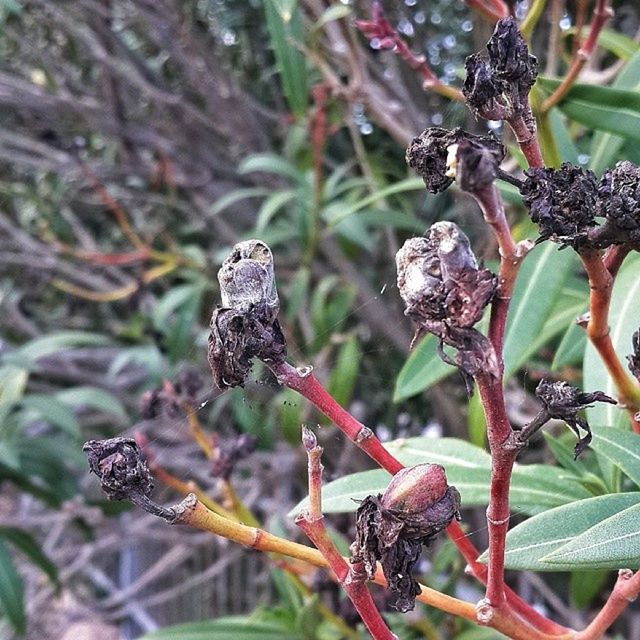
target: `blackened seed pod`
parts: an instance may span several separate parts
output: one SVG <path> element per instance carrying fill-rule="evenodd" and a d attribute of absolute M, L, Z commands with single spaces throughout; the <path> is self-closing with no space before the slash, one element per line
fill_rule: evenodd
<path fill-rule="evenodd" d="M 512 83 L 517 83 L 519 89 L 523 92 L 528 92 L 535 82 L 537 75 L 537 59 L 530 54 L 526 43 L 523 38 L 513 17 L 508 17 L 497 21 L 493 34 L 487 44 L 490 64 L 494 72 L 500 79 Z"/>
<path fill-rule="evenodd" d="M 631 243 L 635 244 L 640 243 L 640 168 L 627 160 L 617 163 L 614 169 L 605 172 L 598 187 L 598 215 L 603 216 L 606 220 L 603 231 L 603 241 L 599 244 L 606 247 L 610 244 Z"/>

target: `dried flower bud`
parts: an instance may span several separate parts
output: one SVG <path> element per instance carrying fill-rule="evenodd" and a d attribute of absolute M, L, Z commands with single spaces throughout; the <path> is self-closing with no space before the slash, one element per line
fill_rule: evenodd
<path fill-rule="evenodd" d="M 472 193 L 476 193 L 493 183 L 505 154 L 505 148 L 494 138 L 490 136 L 481 142 L 471 139 L 466 139 L 449 148 L 450 152 L 454 159 L 455 177 L 456 182 L 462 190 Z M 487 141 L 492 141 L 488 145 Z"/>
<path fill-rule="evenodd" d="M 260 241 L 252 240 L 237 244 L 223 264 L 218 276 L 220 284 L 223 306 L 215 309 L 212 315 L 208 357 L 216 387 L 221 389 L 243 385 L 251 367 L 251 360 L 256 357 L 266 362 L 282 362 L 286 354 L 286 343 L 277 319 L 279 304 L 273 269 L 273 258 L 269 247 Z"/>
<path fill-rule="evenodd" d="M 213 451 L 211 474 L 214 477 L 228 480 L 236 465 L 255 451 L 257 441 L 255 437 L 248 434 L 239 434 L 241 435 L 226 439 L 221 442 L 217 443 Z"/>
<path fill-rule="evenodd" d="M 427 129 L 412 140 L 406 151 L 406 160 L 408 165 L 416 171 L 424 180 L 427 190 L 432 193 L 438 193 L 443 191 L 451 185 L 455 176 L 450 174 L 447 161 L 449 156 L 448 147 L 468 142 L 478 147 L 485 147 L 491 155 L 501 156 L 498 165 L 504 156 L 504 148 L 494 136 L 480 136 L 469 133 L 459 128 L 448 130 L 435 127 Z"/>
<path fill-rule="evenodd" d="M 602 248 L 610 245 L 627 243 L 636 244 L 640 243 L 640 168 L 629 161 L 618 162 L 614 169 L 606 171 L 602 178 L 598 187 L 598 215 L 605 218 L 605 222 L 592 236 L 592 240 L 595 246 Z"/>
<path fill-rule="evenodd" d="M 632 339 L 633 353 L 627 356 L 628 363 L 629 369 L 634 376 L 640 381 L 640 330 L 635 332 L 634 333 Z"/>
<path fill-rule="evenodd" d="M 202 388 L 203 384 L 199 371 L 190 367 L 184 369 L 178 373 L 173 383 L 168 380 L 164 380 L 162 386 L 145 392 L 141 396 L 139 402 L 139 409 L 143 419 L 148 420 L 164 416 L 174 419 L 183 416 L 185 412 L 185 404 L 190 405 L 196 401 L 197 392 Z"/>
<path fill-rule="evenodd" d="M 488 58 L 476 54 L 468 57 L 465 66 L 467 73 L 463 90 L 468 105 L 475 114 L 486 119 L 508 119 L 515 115 L 524 115 L 528 119 L 529 111 L 528 96 L 537 76 L 537 59 L 529 53 L 528 48 L 518 29 L 516 22 L 511 16 L 498 21 L 492 36 L 487 44 Z"/>
<path fill-rule="evenodd" d="M 395 475 L 384 494 L 367 497 L 359 506 L 356 516 L 356 539 L 351 548 L 352 563 L 362 563 L 369 579 L 375 575 L 376 562 L 380 561 L 391 592 L 396 598 L 394 605 L 399 611 L 405 612 L 414 609 L 416 596 L 420 593 L 420 587 L 413 577 L 412 571 L 419 558 L 423 545 L 428 546 L 438 533 L 447 527 L 455 517 L 459 517 L 460 497 L 456 489 L 447 485 L 444 469 L 440 465 L 423 464 L 401 470 Z"/>
<path fill-rule="evenodd" d="M 524 203 L 529 210 L 531 219 L 540 226 L 541 240 L 550 239 L 563 245 L 578 248 L 587 242 L 588 232 L 598 226 L 595 220 L 597 189 L 594 173 L 564 162 L 559 169 L 543 168 L 535 168 L 525 171 L 526 179 L 521 188 Z"/>
<path fill-rule="evenodd" d="M 553 382 L 543 379 L 538 385 L 535 392 L 536 396 L 540 399 L 543 405 L 543 411 L 546 418 L 545 422 L 551 418 L 562 420 L 571 428 L 579 439 L 574 450 L 574 454 L 576 458 L 587 448 L 592 439 L 591 429 L 586 419 L 578 415 L 578 412 L 595 402 L 604 402 L 617 405 L 617 401 L 600 391 L 585 393 L 563 381 Z M 586 436 L 580 437 L 580 429 L 586 432 Z"/>
<path fill-rule="evenodd" d="M 149 497 L 153 489 L 153 482 L 152 477 L 138 445 L 134 439 L 119 437 L 100 441 L 93 440 L 85 443 L 83 448 L 88 460 L 90 471 L 94 473 L 99 477 L 102 489 L 106 494 L 109 500 L 129 500 L 149 513 L 163 518 L 170 522 L 174 521 L 176 513 L 173 509 L 163 507 L 151 501 Z"/>
<path fill-rule="evenodd" d="M 453 363 L 471 376 L 481 371 L 497 373 L 495 354 L 488 340 L 471 327 L 481 319 L 484 309 L 495 293 L 496 278 L 489 270 L 479 267 L 467 238 L 456 224 L 448 222 L 439 222 L 431 226 L 424 238 L 414 238 L 407 240 L 396 256 L 399 291 L 406 305 L 405 313 L 417 323 L 419 330 L 433 333 L 445 344 L 459 350 Z"/>

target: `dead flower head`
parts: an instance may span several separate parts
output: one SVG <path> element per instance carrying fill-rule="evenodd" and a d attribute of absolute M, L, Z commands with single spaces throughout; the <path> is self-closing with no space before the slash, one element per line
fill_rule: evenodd
<path fill-rule="evenodd" d="M 449 222 L 440 222 L 433 225 L 423 237 L 408 239 L 396 256 L 398 288 L 405 303 L 405 313 L 415 321 L 419 331 L 434 333 L 441 342 L 458 350 L 454 363 L 471 377 L 482 370 L 488 372 L 496 371 L 495 355 L 488 340 L 472 327 L 482 318 L 484 309 L 493 297 L 496 286 L 495 276 L 488 270 L 480 267 L 470 247 L 469 240 L 456 224 Z"/>
<path fill-rule="evenodd" d="M 418 136 L 414 138 L 407 148 L 406 157 L 407 164 L 417 172 L 423 179 L 427 190 L 432 193 L 442 192 L 450 186 L 456 177 L 456 172 L 450 170 L 450 148 L 454 145 L 481 150 L 492 159 L 491 163 L 498 167 L 504 156 L 504 148 L 498 140 L 491 135 L 487 136 L 480 136 L 469 133 L 460 128 L 449 130 L 436 127 L 432 127 L 427 129 Z M 464 184 L 460 187 L 465 189 Z"/>
<path fill-rule="evenodd" d="M 286 354 L 286 343 L 278 321 L 279 301 L 275 283 L 272 252 L 266 244 L 258 240 L 250 240 L 237 244 L 223 264 L 218 275 L 221 291 L 222 305 L 215 309 L 212 316 L 208 358 L 216 386 L 221 389 L 243 385 L 249 372 L 253 358 L 258 358 L 267 362 L 283 361 Z"/>
<path fill-rule="evenodd" d="M 420 587 L 411 574 L 424 546 L 426 546 L 459 515 L 460 497 L 457 489 L 448 485 L 443 467 L 431 464 L 423 464 L 403 469 L 395 475 L 384 493 L 377 496 L 369 496 L 362 501 L 356 513 L 356 539 L 351 548 L 351 563 L 361 563 L 369 579 L 375 575 L 376 562 L 380 561 L 391 592 L 395 597 L 395 609 L 404 612 L 413 610 Z"/>
<path fill-rule="evenodd" d="M 515 115 L 529 114 L 528 96 L 537 76 L 537 59 L 529 53 L 528 48 L 519 31 L 515 20 L 510 17 L 498 20 L 493 34 L 487 44 L 488 56 L 477 54 L 468 57 L 465 64 L 467 74 L 463 87 L 463 92 L 470 108 L 476 115 L 489 120 L 508 119 Z"/>
<path fill-rule="evenodd" d="M 636 378 L 640 380 L 640 330 L 635 332 L 634 333 L 632 339 L 633 353 L 627 356 L 628 365 L 631 372 Z"/>
<path fill-rule="evenodd" d="M 543 378 L 538 385 L 535 392 L 536 396 L 541 400 L 543 407 L 541 412 L 547 420 L 552 418 L 564 421 L 574 432 L 578 438 L 578 442 L 575 447 L 574 454 L 576 458 L 587 448 L 592 439 L 591 429 L 589 424 L 585 418 L 579 415 L 580 411 L 595 402 L 601 402 L 616 404 L 616 400 L 600 391 L 585 393 L 563 381 L 552 382 Z M 584 431 L 585 435 L 581 437 L 580 430 Z"/>

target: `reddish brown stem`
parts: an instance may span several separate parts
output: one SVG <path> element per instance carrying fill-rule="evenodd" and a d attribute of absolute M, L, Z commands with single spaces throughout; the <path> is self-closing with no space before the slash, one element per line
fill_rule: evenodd
<path fill-rule="evenodd" d="M 613 278 L 615 278 L 626 257 L 631 251 L 631 247 L 628 245 L 613 245 L 607 249 L 603 257 L 603 261 L 605 266 Z"/>
<path fill-rule="evenodd" d="M 374 640 L 398 640 L 396 636 L 388 628 L 376 606 L 366 585 L 366 572 L 360 567 L 355 566 L 350 567 L 334 545 L 325 527 L 321 507 L 322 466 L 321 461 L 322 449 L 317 443 L 315 435 L 307 428 L 303 426 L 302 439 L 308 458 L 309 496 L 309 509 L 296 517 L 296 523 L 305 533 L 325 559 L 356 609 Z"/>
<path fill-rule="evenodd" d="M 613 590 L 604 606 L 590 624 L 582 631 L 575 635 L 574 640 L 596 640 L 601 637 L 631 602 L 635 601 L 640 593 L 640 572 L 634 573 L 627 569 L 619 570 L 618 578 Z"/>
<path fill-rule="evenodd" d="M 487 2 L 483 0 L 466 0 L 466 4 L 491 21 L 495 22 L 510 15 L 509 7 L 501 0 L 491 1 Z"/>
<path fill-rule="evenodd" d="M 589 318 L 586 329 L 588 338 L 598 352 L 617 389 L 618 398 L 625 406 L 629 412 L 633 429 L 636 433 L 640 433 L 640 423 L 635 419 L 635 415 L 640 409 L 640 387 L 628 374 L 615 351 L 611 339 L 608 321 L 609 309 L 614 278 L 603 259 L 599 250 L 593 249 L 584 249 L 579 252 L 589 280 L 590 292 L 590 303 Z M 617 260 L 611 259 L 611 267 L 616 271 Z"/>
<path fill-rule="evenodd" d="M 560 84 L 551 95 L 542 103 L 541 112 L 544 113 L 560 102 L 566 95 L 576 80 L 586 63 L 593 53 L 599 36 L 602 30 L 613 15 L 613 11 L 608 0 L 597 0 L 588 36 L 582 45 L 576 52 L 568 71 Z"/>
<path fill-rule="evenodd" d="M 544 167 L 544 162 L 537 138 L 535 126 L 535 121 L 532 116 L 525 118 L 521 113 L 507 120 L 507 121 L 514 133 L 517 141 L 530 167 Z"/>
<path fill-rule="evenodd" d="M 338 404 L 312 373 L 312 367 L 302 367 L 296 368 L 285 362 L 269 366 L 281 384 L 299 393 L 336 424 L 341 431 L 383 468 L 393 475 L 403 468 L 402 464 L 384 448 L 382 444 L 369 428 L 363 425 Z"/>

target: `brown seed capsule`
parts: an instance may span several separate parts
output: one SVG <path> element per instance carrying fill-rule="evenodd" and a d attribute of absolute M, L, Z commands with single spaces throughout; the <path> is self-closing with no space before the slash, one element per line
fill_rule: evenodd
<path fill-rule="evenodd" d="M 368 577 L 372 578 L 375 573 L 376 562 L 380 561 L 391 592 L 396 598 L 394 605 L 400 612 L 414 609 L 416 596 L 420 593 L 420 587 L 413 577 L 412 571 L 419 558 L 423 545 L 428 545 L 438 533 L 447 527 L 455 517 L 459 517 L 460 497 L 456 489 L 447 485 L 444 469 L 440 465 L 422 464 L 402 470 L 395 475 L 384 494 L 368 497 L 361 503 L 356 515 L 356 539 L 351 548 L 352 563 L 362 563 Z"/>

